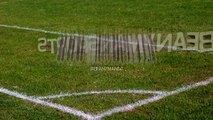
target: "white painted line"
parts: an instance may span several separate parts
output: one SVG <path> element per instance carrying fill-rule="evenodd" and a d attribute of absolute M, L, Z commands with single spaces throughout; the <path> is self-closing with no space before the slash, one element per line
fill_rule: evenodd
<path fill-rule="evenodd" d="M 95 119 L 100 119 L 106 116 L 108 116 L 115 113 L 129 111 L 135 108 L 136 107 L 142 106 L 148 104 L 162 99 L 169 96 L 173 95 L 189 90 L 200 86 L 204 86 L 209 84 L 213 82 L 213 78 L 210 78 L 204 81 L 200 82 L 190 85 L 185 86 L 177 89 L 173 91 L 165 93 L 166 94 L 160 94 L 158 95 L 147 99 L 141 100 L 137 102 L 130 104 L 120 107 L 116 107 L 112 109 L 106 111 L 95 116 Z"/>
<path fill-rule="evenodd" d="M 40 29 L 35 28 L 25 27 L 14 25 L 0 24 L 0 27 L 11 28 L 23 30 L 33 31 L 45 33 L 58 35 L 62 35 L 75 36 L 83 36 L 90 39 L 94 39 L 98 37 L 94 36 L 84 35 L 77 34 L 67 33 L 61 32 L 51 31 Z M 160 47 L 169 48 L 176 49 L 180 51 L 181 50 L 201 52 L 213 52 L 212 50 L 204 50 L 188 49 L 181 49 L 177 47 L 173 46 L 169 46 L 155 45 L 152 44 L 151 46 Z M 138 44 L 135 42 L 128 42 L 131 44 Z M 143 45 L 147 45 L 149 44 L 145 44 Z M 113 40 L 108 40 L 111 41 Z"/>
<path fill-rule="evenodd" d="M 0 27 L 11 28 L 23 30 L 34 31 L 39 32 L 52 34 L 61 35 L 68 35 L 68 34 L 61 32 L 50 31 L 41 29 L 26 27 L 19 26 L 15 25 L 12 25 L 0 24 Z M 73 35 L 72 33 L 71 35 Z"/>
<path fill-rule="evenodd" d="M 0 27 L 11 28 L 23 30 L 33 31 L 45 33 L 58 35 L 62 35 L 75 36 L 82 36 L 84 35 L 77 34 L 67 33 L 54 31 L 50 31 L 36 28 L 25 27 L 14 25 L 12 25 L 0 24 Z M 94 36 L 86 36 L 84 37 L 93 38 L 97 38 Z"/>
<path fill-rule="evenodd" d="M 87 114 L 82 111 L 78 110 L 68 107 L 62 105 L 49 102 L 44 101 L 34 97 L 28 96 L 12 91 L 8 90 L 4 88 L 0 87 L 0 93 L 2 93 L 19 98 L 25 100 L 35 103 L 54 108 L 59 110 L 63 112 L 69 113 L 78 116 L 85 118 L 83 119 L 94 120 L 98 120 L 103 118 L 103 117 L 111 115 L 115 113 L 128 111 L 133 109 L 136 107 L 142 106 L 148 104 L 162 99 L 172 95 L 178 94 L 185 91 L 201 86 L 205 86 L 212 83 L 213 81 L 213 77 L 210 78 L 206 80 L 190 85 L 185 86 L 169 92 L 165 92 L 161 94 L 157 94 L 156 96 L 148 98 L 148 99 L 141 100 L 137 102 L 129 104 L 124 106 L 118 107 L 113 108 L 104 112 L 97 114 L 98 115 Z M 141 91 L 143 91 L 142 89 Z"/>
<path fill-rule="evenodd" d="M 107 94 L 122 93 L 128 93 L 143 94 L 163 94 L 167 92 L 163 91 L 159 91 L 143 90 L 106 90 L 104 91 L 90 91 L 86 92 L 74 93 L 66 93 L 62 94 L 62 93 L 57 95 L 53 95 L 45 96 L 37 97 L 40 99 L 50 99 L 63 97 L 70 96 L 76 96 L 85 95 L 100 94 Z"/>
<path fill-rule="evenodd" d="M 77 110 L 69 107 L 54 103 L 44 101 L 34 97 L 28 96 L 25 95 L 20 93 L 8 90 L 4 88 L 0 87 L 0 93 L 2 93 L 12 96 L 25 100 L 35 103 L 46 106 L 54 108 L 60 110 L 60 111 L 72 114 L 83 117 L 84 118 L 89 119 L 93 118 L 93 116 L 89 114 L 87 114 L 82 111 Z"/>

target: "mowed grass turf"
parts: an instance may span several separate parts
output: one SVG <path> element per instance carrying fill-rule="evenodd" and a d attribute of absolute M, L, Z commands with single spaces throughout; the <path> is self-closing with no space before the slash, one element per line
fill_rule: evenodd
<path fill-rule="evenodd" d="M 213 22 L 212 20 L 213 16 L 212 6 L 213 4 L 212 0 L 145 0 L 106 0 L 102 1 L 98 0 L 59 0 L 61 1 L 53 0 L 36 0 L 32 1 L 28 0 L 0 0 L 0 23 L 8 24 L 12 24 L 33 27 L 46 29 L 51 30 L 65 31 L 74 30 L 84 30 L 111 29 L 115 28 L 126 29 L 143 29 L 149 31 L 160 32 L 164 31 L 168 32 L 185 31 L 205 31 L 212 30 Z"/>
<path fill-rule="evenodd" d="M 59 36 L 29 31 L 20 30 L 5 28 L 0 28 L 0 87 L 2 87 L 24 93 L 33 96 L 42 96 L 70 92 L 79 92 L 99 90 L 135 89 L 156 90 L 161 90 L 170 91 L 185 85 L 192 84 L 207 78 L 213 76 L 213 53 L 202 53 L 181 51 L 177 52 L 161 52 L 157 53 L 157 63 L 153 64 L 129 63 L 118 63 L 98 64 L 95 66 L 119 66 L 123 67 L 123 71 L 90 71 L 91 65 L 87 64 L 66 62 L 58 62 L 54 54 L 38 52 L 37 47 L 39 37 L 55 38 Z M 158 32 L 197 31 L 208 31 L 213 29 L 213 9 L 212 7 L 213 3 L 211 0 L 190 0 L 192 1 L 166 0 L 119 0 L 115 1 L 111 0 L 100 1 L 96 0 L 87 0 L 83 1 L 77 0 L 63 0 L 59 1 L 53 0 L 36 0 L 32 1 L 28 0 L 0 0 L 0 24 L 5 24 L 16 25 L 39 28 L 56 31 L 73 31 L 84 30 L 88 32 L 92 32 L 102 29 L 117 29 L 133 31 L 140 28 L 150 32 Z M 213 85 L 205 87 L 200 87 L 178 95 L 169 97 L 152 104 L 137 108 L 131 112 L 119 113 L 105 118 L 108 119 L 212 119 L 213 109 L 212 91 Z M 4 94 L 0 94 L 0 119 L 5 120 L 22 119 L 81 119 L 78 117 L 63 113 L 57 110 L 27 102 Z M 73 105 L 73 107 L 92 112 L 102 111 L 106 108 L 110 108 L 114 105 L 123 105 L 145 97 L 142 95 L 113 95 L 108 96 L 86 96 L 78 98 L 73 97 L 56 100 L 56 102 L 62 103 L 66 105 Z"/>

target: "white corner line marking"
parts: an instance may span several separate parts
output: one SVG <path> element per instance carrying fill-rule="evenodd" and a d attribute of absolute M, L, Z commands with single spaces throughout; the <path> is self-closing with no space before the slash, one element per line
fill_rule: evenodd
<path fill-rule="evenodd" d="M 128 93 L 143 94 L 163 94 L 168 92 L 163 91 L 159 91 L 143 90 L 106 90 L 104 91 L 90 91 L 86 92 L 74 93 L 63 93 L 56 95 L 51 95 L 38 97 L 36 98 L 43 99 L 50 99 L 63 97 L 72 96 L 88 95 L 97 94 L 107 94 L 122 93 Z"/>
<path fill-rule="evenodd" d="M 177 89 L 173 91 L 167 92 L 160 94 L 154 96 L 147 99 L 141 100 L 137 102 L 133 103 L 118 107 L 113 108 L 104 112 L 97 114 L 98 115 L 87 114 L 82 111 L 72 108 L 58 104 L 44 101 L 38 98 L 30 96 L 27 96 L 17 92 L 11 91 L 7 89 L 0 87 L 0 93 L 2 93 L 19 98 L 25 100 L 42 105 L 51 107 L 59 110 L 63 112 L 69 113 L 78 116 L 85 118 L 83 119 L 94 120 L 98 120 L 106 116 L 107 116 L 111 115 L 115 113 L 128 111 L 133 109 L 136 107 L 142 106 L 148 104 L 162 99 L 172 95 L 178 94 L 185 91 L 201 86 L 205 86 L 212 83 L 213 81 L 213 77 L 210 78 L 206 80 L 190 85 L 185 86 Z"/>
<path fill-rule="evenodd" d="M 141 100 L 137 102 L 130 104 L 120 107 L 116 107 L 114 108 L 101 113 L 97 114 L 94 119 L 101 119 L 103 117 L 108 116 L 115 113 L 129 111 L 135 108 L 136 107 L 142 106 L 148 104 L 162 99 L 166 97 L 180 93 L 200 86 L 205 86 L 212 83 L 213 81 L 213 77 L 212 77 L 208 79 L 204 81 L 203 81 L 190 85 L 185 86 L 177 89 L 173 91 L 168 92 L 163 94 L 161 94 L 151 97 L 147 99 Z"/>
<path fill-rule="evenodd" d="M 74 109 L 69 107 L 54 103 L 44 101 L 34 97 L 29 96 L 13 91 L 11 91 L 7 89 L 0 87 L 0 93 L 2 93 L 12 96 L 25 100 L 35 103 L 46 106 L 54 108 L 60 110 L 60 111 L 72 114 L 83 117 L 84 118 L 88 119 L 93 118 L 93 116 L 89 114 L 87 114 L 82 111 Z"/>

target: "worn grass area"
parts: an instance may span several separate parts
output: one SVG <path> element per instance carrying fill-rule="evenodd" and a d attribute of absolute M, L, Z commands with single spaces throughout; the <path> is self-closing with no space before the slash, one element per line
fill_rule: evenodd
<path fill-rule="evenodd" d="M 88 64 L 65 62 L 57 62 L 55 54 L 45 53 L 41 53 L 37 51 L 38 38 L 43 37 L 54 38 L 58 36 L 35 32 L 4 28 L 0 28 L 0 87 L 2 87 L 24 93 L 28 95 L 42 96 L 62 93 L 106 90 L 111 89 L 113 90 L 122 89 L 169 90 L 173 90 L 182 86 L 197 82 L 213 76 L 213 53 L 202 53 L 181 51 L 177 52 L 161 52 L 157 53 L 157 63 L 154 64 L 128 63 L 97 64 L 93 66 L 121 66 L 125 69 L 121 71 L 90 71 L 92 65 Z M 213 17 L 212 0 L 151 0 L 119 0 L 115 1 L 111 0 L 100 1 L 96 0 L 87 0 L 83 1 L 79 0 L 36 0 L 32 1 L 28 0 L 0 0 L 0 24 L 8 24 L 47 29 L 47 30 L 62 31 L 86 30 L 88 32 L 98 31 L 100 29 L 117 29 L 133 31 L 140 28 L 146 31 L 163 32 L 190 31 L 208 31 L 213 29 Z M 212 84 L 206 87 L 202 87 L 170 97 L 143 107 L 139 107 L 132 111 L 123 113 L 119 113 L 105 118 L 108 119 L 212 119 Z M 0 119 L 5 120 L 9 120 L 18 119 L 22 120 L 27 119 L 49 119 L 53 120 L 62 119 L 81 119 L 72 115 L 66 114 L 56 110 L 27 102 L 0 93 Z M 119 100 L 111 96 L 107 99 L 101 99 L 95 95 L 83 98 L 65 98 L 59 101 L 66 104 L 74 104 L 77 108 L 90 109 L 90 111 L 97 111 L 103 108 L 109 108 L 117 104 Z M 144 96 L 127 96 L 121 100 L 125 103 L 133 100 L 137 100 Z M 93 99 L 99 101 L 95 104 L 88 102 Z M 89 105 L 84 108 L 85 103 Z"/>
<path fill-rule="evenodd" d="M 58 119 L 66 120 L 75 119 L 79 119 L 78 117 L 60 112 L 56 110 L 41 106 L 40 105 L 32 104 L 26 101 L 20 100 L 16 98 L 8 96 L 9 95 L 0 94 L 0 119 L 3 120 L 39 120 L 47 120 L 45 119 L 52 120 L 60 120 Z"/>
<path fill-rule="evenodd" d="M 191 119 L 195 120 L 206 119 L 212 119 L 213 109 L 212 111 L 213 100 L 212 102 L 213 96 L 212 98 L 213 90 L 213 85 L 209 85 L 208 87 L 200 87 L 196 89 L 185 92 L 178 95 L 172 96 L 152 104 L 143 107 L 139 107 L 136 109 L 132 111 L 123 113 L 118 113 L 112 116 L 108 117 L 106 117 L 106 120 L 116 119 L 125 119 L 130 120 L 135 119 L 139 120 L 144 119 L 176 119 L 180 120 L 185 119 Z"/>
<path fill-rule="evenodd" d="M 139 100 L 148 98 L 149 97 L 154 95 L 148 94 L 130 94 L 124 93 L 122 94 L 108 94 L 92 95 L 74 96 L 65 97 L 61 98 L 57 98 L 49 100 L 55 103 L 58 103 L 75 108 L 82 110 L 86 112 L 93 113 L 93 114 L 96 113 L 96 114 L 102 112 L 107 111 L 105 110 L 111 109 L 115 107 L 121 106 L 139 101 Z"/>

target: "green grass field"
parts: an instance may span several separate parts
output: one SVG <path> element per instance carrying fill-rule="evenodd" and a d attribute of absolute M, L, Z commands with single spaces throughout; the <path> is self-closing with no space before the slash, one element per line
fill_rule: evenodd
<path fill-rule="evenodd" d="M 157 62 L 153 64 L 149 63 L 145 64 L 141 63 L 100 63 L 95 66 L 120 66 L 124 69 L 120 71 L 90 71 L 91 64 L 81 63 L 72 63 L 68 61 L 62 62 L 58 62 L 54 54 L 39 52 L 37 48 L 38 42 L 38 38 L 44 37 L 51 38 L 55 38 L 60 36 L 37 32 L 0 27 L 0 87 L 26 94 L 30 96 L 43 96 L 64 93 L 83 92 L 88 91 L 141 89 L 148 90 L 170 91 L 180 87 L 201 81 L 213 76 L 213 54 L 186 51 L 162 52 L 157 52 Z M 111 30 L 115 29 L 126 30 L 133 32 L 139 28 L 147 32 L 159 32 L 163 33 L 178 32 L 200 32 L 213 30 L 213 0 L 107 0 L 102 1 L 96 0 L 59 0 L 0 0 L 0 24 L 16 25 L 21 26 L 44 29 L 44 30 L 69 32 L 76 31 L 85 31 L 89 33 L 100 30 Z M 198 88 L 166 98 L 144 106 L 138 107 L 132 111 L 116 113 L 102 119 L 108 119 L 121 120 L 126 119 L 130 120 L 151 119 L 213 119 L 213 84 L 207 86 Z M 0 120 L 56 120 L 81 119 L 80 117 L 65 113 L 52 108 L 39 105 L 0 93 Z M 104 95 L 91 95 L 66 97 L 48 100 L 75 108 L 86 112 L 95 113 L 109 109 L 114 107 L 131 103 L 149 97 L 151 94 L 112 94 Z"/>

